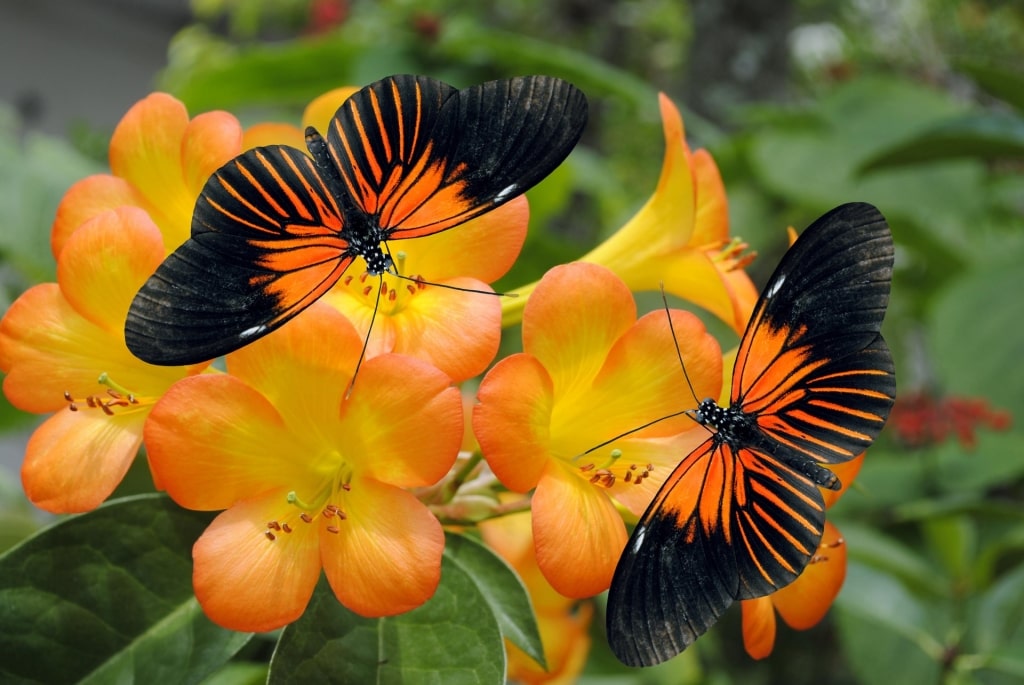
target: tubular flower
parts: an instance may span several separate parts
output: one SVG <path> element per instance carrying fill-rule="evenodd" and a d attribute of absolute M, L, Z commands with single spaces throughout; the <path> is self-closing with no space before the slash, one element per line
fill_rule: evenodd
<path fill-rule="evenodd" d="M 691 151 L 686 142 L 682 118 L 670 99 L 662 93 L 659 99 L 666 146 L 661 174 L 654 194 L 635 216 L 609 238 L 580 260 L 603 265 L 615 272 L 633 291 L 658 290 L 662 282 L 666 291 L 700 306 L 712 313 L 739 333 L 743 331 L 757 297 L 756 290 L 743 268 L 748 260 L 740 256 L 746 245 L 730 239 L 727 206 L 724 189 L 716 164 L 706 150 Z M 537 283 L 516 290 L 521 297 L 503 301 L 503 325 L 510 325 L 520 320 L 525 302 Z"/>
<path fill-rule="evenodd" d="M 266 631 L 288 624 L 301 616 L 323 569 L 340 603 L 363 616 L 393 615 L 417 607 L 432 595 L 439 581 L 444 538 L 440 522 L 406 488 L 433 485 L 454 463 L 464 431 L 461 397 L 446 375 L 424 362 L 404 355 L 382 355 L 364 362 L 352 392 L 347 395 L 363 339 L 339 313 L 318 302 L 282 329 L 226 357 L 228 374 L 196 376 L 177 383 L 158 403 L 145 430 L 146 443 L 157 482 L 183 507 L 201 510 L 225 509 L 204 532 L 193 549 L 195 594 L 207 615 L 218 624 L 238 631 Z"/>
<path fill-rule="evenodd" d="M 236 118 L 225 112 L 212 112 L 201 114 L 190 120 L 183 103 L 164 93 L 153 93 L 131 107 L 115 129 L 109 148 L 110 174 L 91 175 L 77 182 L 67 192 L 59 205 L 51 234 L 51 245 L 55 258 L 59 256 L 70 235 L 87 220 L 104 211 L 126 205 L 143 208 L 160 230 L 166 253 L 172 251 L 189 236 L 195 201 L 209 176 L 224 163 L 242 151 L 242 129 Z"/>
<path fill-rule="evenodd" d="M 658 310 L 637 320 L 635 305 L 628 287 L 604 266 L 575 263 L 554 268 L 541 279 L 523 314 L 523 353 L 504 358 L 482 380 L 472 423 L 483 454 L 497 477 L 512 491 L 527 492 L 535 488 L 532 501 L 532 525 L 539 568 L 557 591 L 569 597 L 589 597 L 607 589 L 627 535 L 613 499 L 635 514 L 641 513 L 679 458 L 707 436 L 680 413 L 694 402 L 679 363 L 666 314 Z M 688 312 L 672 311 L 672 326 L 697 396 L 718 396 L 722 376 L 720 348 L 698 319 Z"/>
<path fill-rule="evenodd" d="M 592 603 L 581 603 L 565 597 L 554 590 L 544 577 L 538 566 L 530 525 L 530 517 L 526 511 L 480 522 L 479 527 L 484 541 L 511 565 L 523 582 L 531 598 L 543 646 L 547 669 L 543 668 L 512 643 L 506 640 L 508 659 L 508 681 L 531 684 L 575 683 L 586 662 L 591 643 L 589 629 L 593 613 Z"/>
<path fill-rule="evenodd" d="M 773 649 L 776 631 L 775 611 L 777 611 L 787 625 L 795 630 L 806 630 L 818 624 L 823 618 L 840 591 L 845 578 L 847 555 L 845 543 L 839 531 L 831 522 L 826 520 L 824 531 L 816 554 L 797 578 L 789 585 L 767 596 L 741 602 L 744 648 L 753 659 L 763 659 L 770 655 Z M 827 508 L 831 507 L 854 480 L 863 462 L 863 454 L 844 464 L 830 465 L 831 469 L 839 476 L 843 486 L 840 491 L 822 490 Z"/>
<path fill-rule="evenodd" d="M 152 366 L 139 361 L 128 351 L 123 338 L 123 322 L 133 295 L 165 256 L 160 230 L 140 208 L 124 207 L 99 214 L 84 224 L 63 244 L 57 266 L 58 282 L 36 285 L 17 298 L 0 323 L 0 369 L 7 373 L 2 389 L 16 408 L 35 413 L 56 412 L 35 431 L 28 444 L 21 475 L 27 496 L 37 506 L 57 514 L 92 510 L 111 494 L 123 477 L 141 445 L 144 424 L 156 399 L 176 380 L 198 372 L 206 365 L 172 368 Z"/>

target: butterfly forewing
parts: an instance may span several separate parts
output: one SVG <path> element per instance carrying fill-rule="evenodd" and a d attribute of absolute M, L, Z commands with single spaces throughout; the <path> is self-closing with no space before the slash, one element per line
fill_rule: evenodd
<path fill-rule="evenodd" d="M 344 256 L 348 243 L 341 238 L 342 220 L 338 207 L 306 155 L 289 147 L 274 146 L 253 149 L 222 166 L 207 182 L 197 202 L 192 222 L 192 237 L 168 257 L 135 296 L 129 311 L 124 332 L 129 349 L 143 361 L 167 365 L 197 363 L 224 354 L 282 324 L 331 287 L 352 259 Z"/>
<path fill-rule="evenodd" d="M 868 447 L 883 427 L 895 395 L 895 376 L 891 355 L 880 333 L 890 289 L 894 251 L 890 232 L 882 215 L 871 204 L 856 203 L 839 206 L 813 223 L 789 250 L 764 289 L 739 348 L 733 377 L 732 406 L 756 417 L 757 424 L 775 440 L 821 462 L 834 463 L 849 460 Z"/>
<path fill-rule="evenodd" d="M 328 151 L 356 205 L 364 212 L 375 217 L 390 239 L 409 238 L 431 234 L 457 225 L 514 198 L 537 183 L 559 165 L 578 140 L 587 118 L 587 102 L 580 91 L 564 81 L 540 75 L 486 83 L 459 91 L 431 79 L 414 76 L 394 76 L 369 86 L 352 97 L 339 111 L 327 134 Z"/>

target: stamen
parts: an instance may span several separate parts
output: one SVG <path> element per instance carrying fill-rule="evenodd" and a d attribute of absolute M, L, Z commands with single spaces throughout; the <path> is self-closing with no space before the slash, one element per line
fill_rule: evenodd
<path fill-rule="evenodd" d="M 276 536 L 269 530 L 264 533 L 267 539 L 271 541 L 276 541 Z"/>
<path fill-rule="evenodd" d="M 312 517 L 308 514 L 304 512 L 300 514 L 300 519 L 307 524 L 312 522 Z"/>
<path fill-rule="evenodd" d="M 292 532 L 292 528 L 290 527 L 288 523 L 284 523 L 282 524 L 281 525 L 281 530 L 286 533 L 290 533 Z"/>
<path fill-rule="evenodd" d="M 589 482 L 600 487 L 611 488 L 614 484 L 616 480 L 616 475 L 607 469 L 599 469 L 591 479 Z"/>
<path fill-rule="evenodd" d="M 331 533 L 335 534 L 339 534 L 340 530 L 337 527 L 333 526 L 326 526 L 326 530 Z"/>

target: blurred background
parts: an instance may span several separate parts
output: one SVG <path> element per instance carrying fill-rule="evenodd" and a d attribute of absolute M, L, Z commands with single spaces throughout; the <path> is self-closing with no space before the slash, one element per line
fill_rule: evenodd
<path fill-rule="evenodd" d="M 129 106 L 153 90 L 166 90 L 185 102 L 191 114 L 222 107 L 249 123 L 270 119 L 295 123 L 311 98 L 338 85 L 362 85 L 393 72 L 422 72 L 460 87 L 516 74 L 545 73 L 573 80 L 590 98 L 592 117 L 581 145 L 559 171 L 531 193 L 532 224 L 524 257 L 500 286 L 515 287 L 581 254 L 624 223 L 654 191 L 664 150 L 656 94 L 663 90 L 681 107 L 692 147 L 708 147 L 721 168 L 729 199 L 732 230 L 760 254 L 749 271 L 760 286 L 786 247 L 786 226 L 802 228 L 834 205 L 859 199 L 877 204 L 890 221 L 899 251 L 885 332 L 898 362 L 899 404 L 852 491 L 830 514 L 845 534 L 851 562 L 846 586 L 828 620 L 805 634 L 782 628 L 775 656 L 763 663 L 744 656 L 734 614 L 665 672 L 645 672 L 645 682 L 786 683 L 1022 683 L 1024 678 L 1024 441 L 1018 422 L 1024 407 L 1024 306 L 1019 295 L 1024 229 L 1024 1 L 1012 0 L 515 0 L 486 4 L 470 0 L 40 0 L 0 0 L 0 313 L 30 284 L 55 279 L 47 235 L 57 202 L 71 182 L 105 169 L 108 136 Z M 11 543 L 43 521 L 23 500 L 17 474 L 24 445 L 37 419 L 0 403 L 1 547 Z M 584 676 L 591 683 L 625 676 L 604 652 L 600 621 L 595 621 L 595 650 Z M 709 319 L 727 350 L 736 338 Z"/>

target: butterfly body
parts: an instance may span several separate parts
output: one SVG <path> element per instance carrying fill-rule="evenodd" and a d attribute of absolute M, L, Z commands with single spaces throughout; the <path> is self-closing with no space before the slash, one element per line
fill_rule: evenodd
<path fill-rule="evenodd" d="M 383 79 L 357 92 L 340 107 L 323 135 L 311 128 L 306 131 L 307 153 L 284 145 L 250 149 L 222 166 L 206 183 L 194 208 L 191 236 L 166 259 L 135 296 L 125 324 L 125 339 L 130 350 L 143 361 L 163 365 L 196 364 L 232 351 L 281 326 L 329 290 L 354 261 L 363 260 L 367 275 L 376 276 L 395 269 L 387 241 L 422 237 L 453 228 L 507 202 L 536 184 L 562 162 L 579 138 L 587 117 L 586 97 L 572 85 L 553 77 L 531 76 L 490 82 L 461 90 L 424 76 L 399 75 Z"/>
<path fill-rule="evenodd" d="M 853 459 L 871 444 L 883 427 L 895 397 L 895 367 L 880 330 L 888 300 L 893 260 L 892 238 L 884 218 L 872 205 L 853 203 L 837 207 L 810 226 L 785 255 L 760 296 L 737 350 L 729 407 L 708 398 L 689 414 L 713 433 L 672 471 L 639 521 L 619 561 L 609 591 L 607 618 L 608 640 L 618 659 L 631 666 L 650 666 L 677 655 L 714 624 L 733 602 L 767 595 L 793 582 L 816 553 L 824 529 L 825 507 L 821 487 L 837 490 L 842 485 L 828 466 Z"/>

